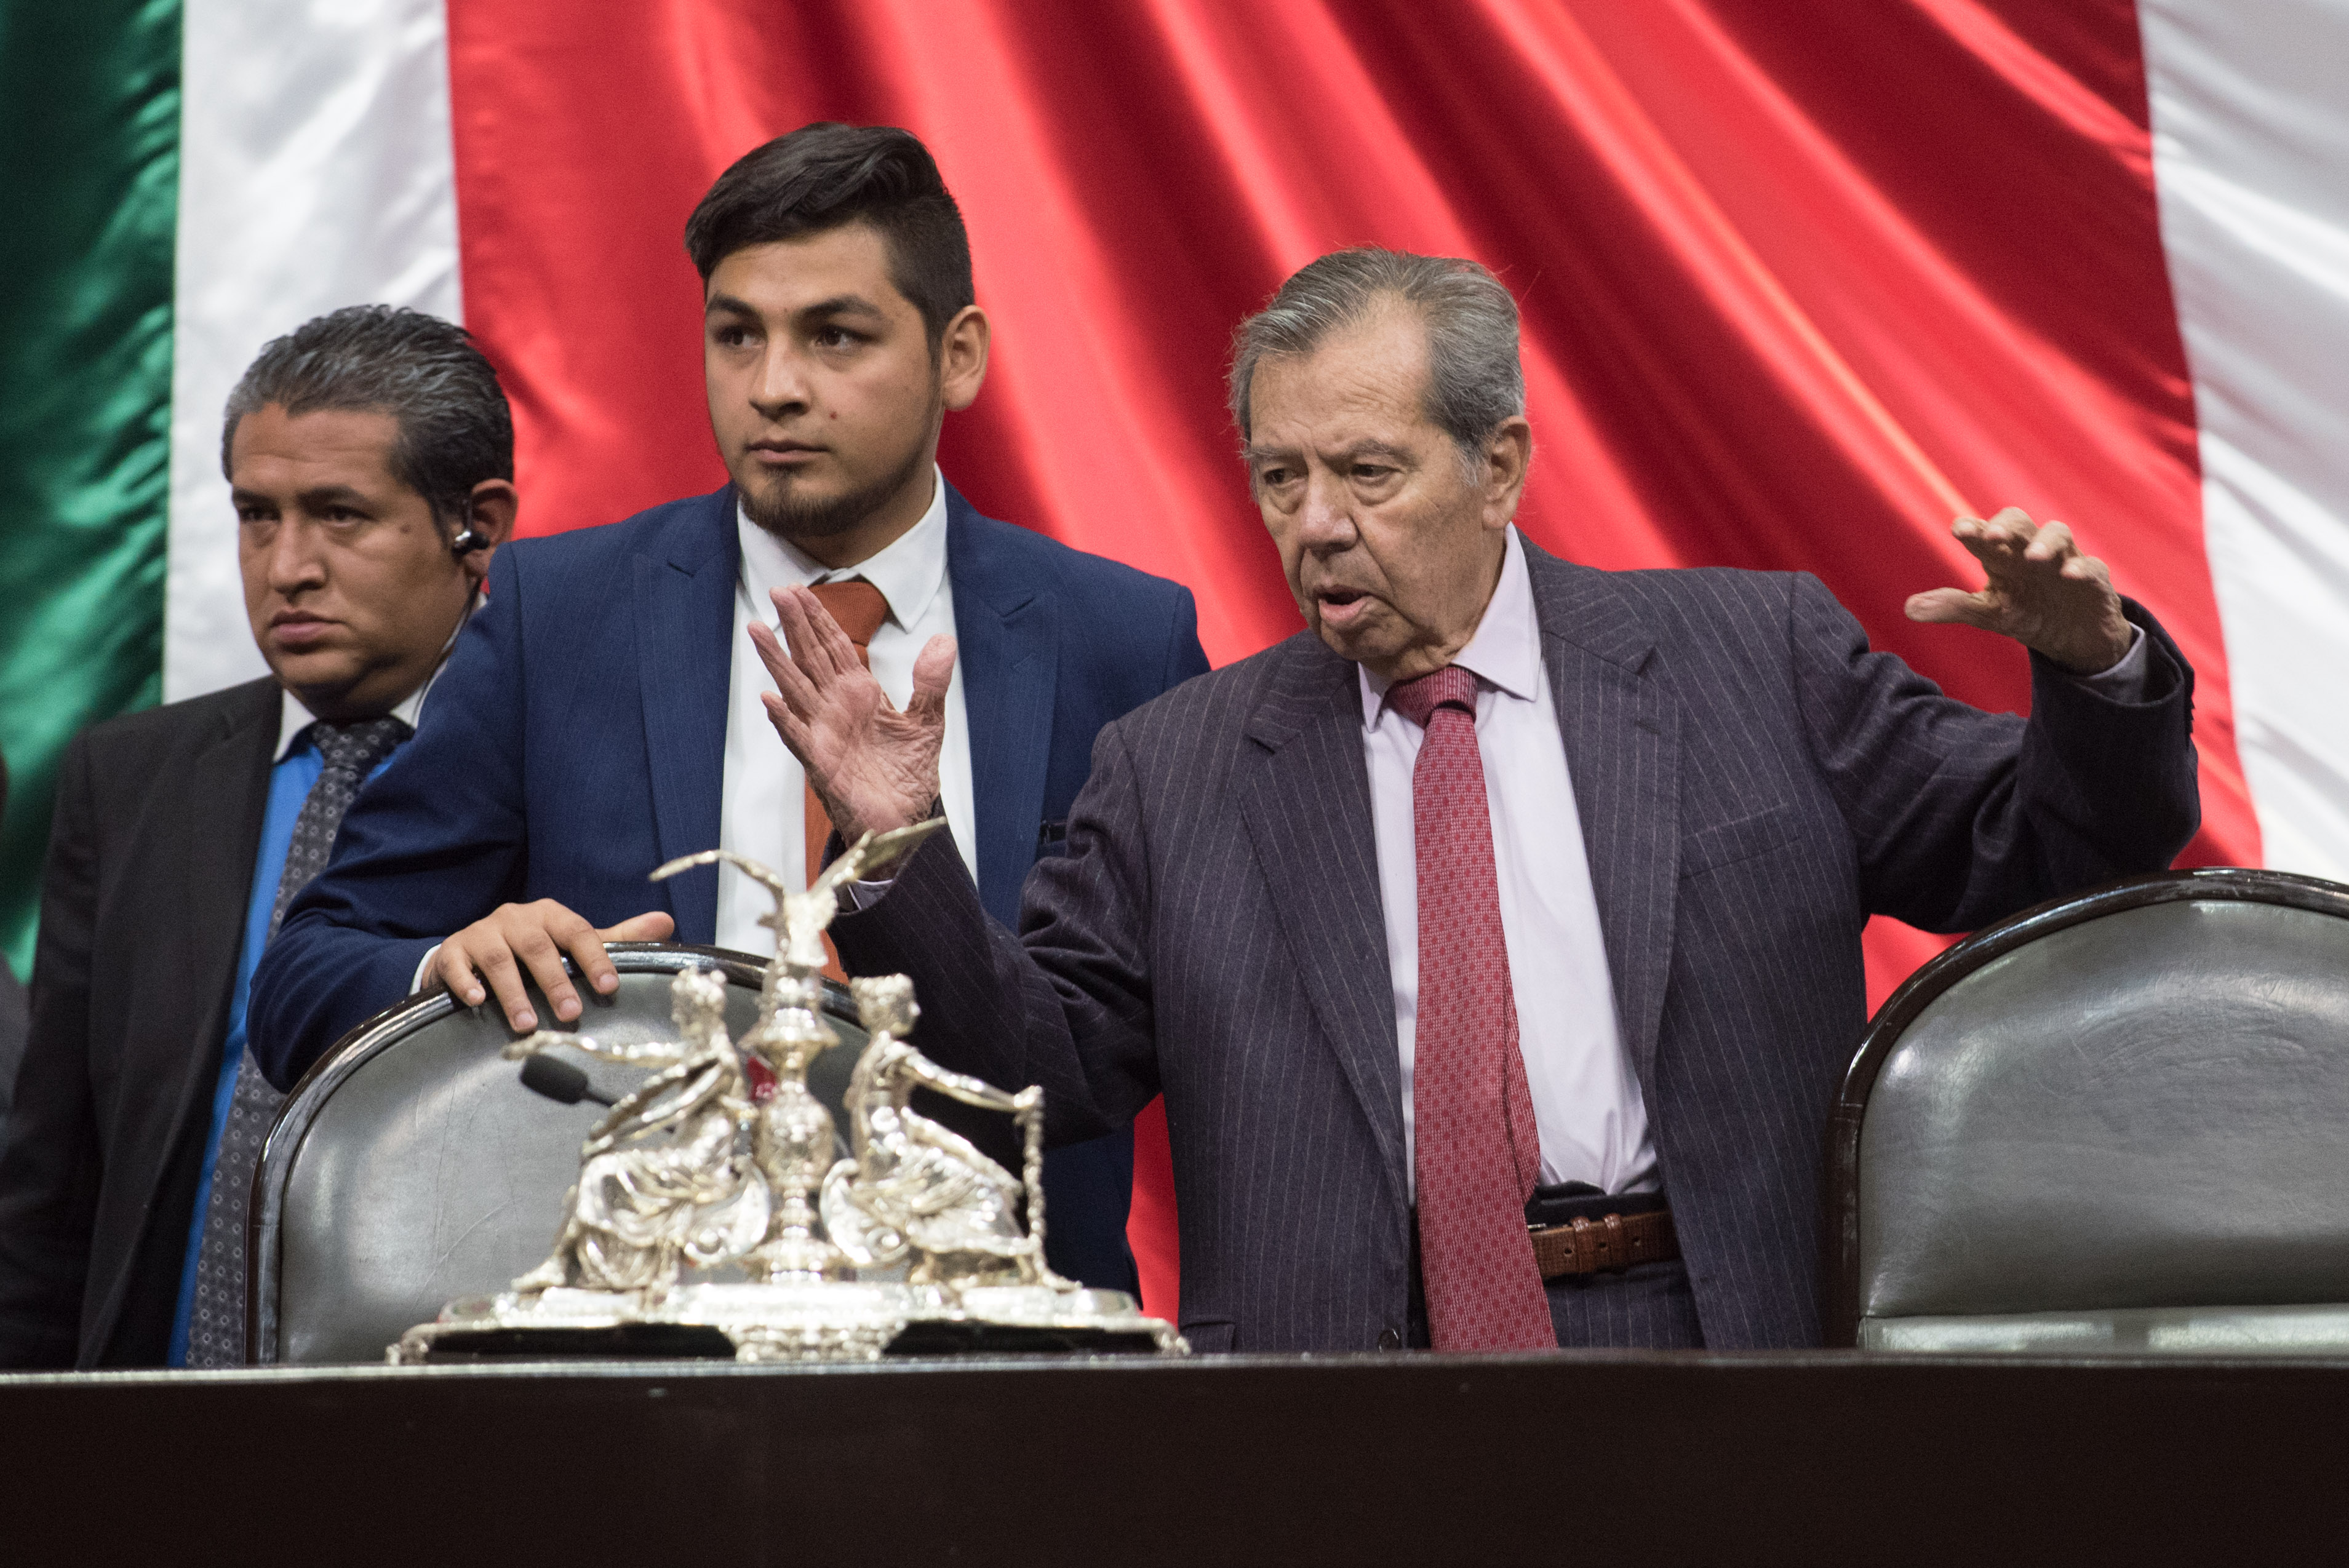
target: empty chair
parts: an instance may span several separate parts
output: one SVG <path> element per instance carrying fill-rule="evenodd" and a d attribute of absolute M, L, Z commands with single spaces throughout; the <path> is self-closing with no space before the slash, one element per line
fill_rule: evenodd
<path fill-rule="evenodd" d="M 378 1362 L 404 1329 L 432 1318 L 453 1297 L 498 1291 L 549 1254 L 586 1134 L 605 1109 L 590 1099 L 567 1106 L 529 1091 L 501 1050 L 513 1037 L 493 1004 L 464 1010 L 444 994 L 412 999 L 362 1026 L 328 1053 L 289 1097 L 255 1172 L 247 1339 L 258 1362 Z M 743 954 L 646 943 L 609 948 L 621 984 L 613 997 L 593 999 L 571 1030 L 613 1043 L 674 1038 L 668 984 L 681 968 L 718 966 L 729 979 L 728 1028 L 739 1038 L 755 1019 L 762 967 Z M 854 1060 L 865 1043 L 845 989 L 827 983 L 827 1007 L 843 1043 L 816 1058 L 809 1083 L 837 1118 Z M 562 1051 L 602 1093 L 617 1097 L 641 1082 L 646 1072 Z M 553 1016 L 533 988 L 541 1016 Z"/>
<path fill-rule="evenodd" d="M 2145 877 L 2025 913 L 1954 947 L 1904 985 L 1873 1021 L 1837 1101 L 1829 1132 L 1828 1342 L 1886 1350 L 2065 1353 L 2349 1351 L 2349 887 L 2283 873 L 2230 869 Z"/>

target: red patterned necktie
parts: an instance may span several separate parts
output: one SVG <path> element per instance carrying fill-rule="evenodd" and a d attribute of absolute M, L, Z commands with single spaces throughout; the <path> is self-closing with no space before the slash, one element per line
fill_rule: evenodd
<path fill-rule="evenodd" d="M 1391 687 L 1388 702 L 1425 731 L 1413 775 L 1419 934 L 1419 974 L 1413 1098 L 1420 1247 L 1433 1345 L 1439 1351 L 1492 1351 L 1555 1348 L 1557 1343 L 1524 1215 L 1539 1171 L 1538 1139 L 1518 1037 L 1482 762 L 1475 726 L 1476 677 L 1455 665 Z"/>

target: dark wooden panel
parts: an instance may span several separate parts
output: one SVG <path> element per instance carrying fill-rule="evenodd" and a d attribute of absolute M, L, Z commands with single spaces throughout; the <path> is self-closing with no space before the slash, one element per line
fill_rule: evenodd
<path fill-rule="evenodd" d="M 1589 1353 L 1511 1360 L 1423 1357 L 798 1370 L 665 1365 L 554 1370 L 296 1371 L 0 1378 L 0 1540 L 92 1562 L 134 1553 L 261 1561 L 783 1562 L 1300 1563 L 1592 1561 L 1601 1552 L 1652 1563 L 2117 1561 L 2239 1554 L 2253 1541 L 2301 1557 L 2349 1547 L 2338 1466 L 2349 1440 L 2349 1363 L 1971 1361 L 1839 1354 L 1650 1356 Z"/>

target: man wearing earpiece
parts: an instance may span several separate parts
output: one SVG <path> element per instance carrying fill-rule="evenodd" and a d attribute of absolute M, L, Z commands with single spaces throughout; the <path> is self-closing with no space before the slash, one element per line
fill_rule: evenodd
<path fill-rule="evenodd" d="M 324 864 L 344 810 L 408 737 L 516 512 L 511 413 L 493 370 L 460 327 L 412 311 L 360 305 L 316 319 L 266 346 L 229 397 L 222 439 L 247 612 L 268 677 L 91 727 L 65 754 L 45 877 L 27 1049 L 0 1138 L 0 1367 L 203 1366 L 243 1362 L 245 1210 L 256 1155 L 279 1103 L 246 1050 L 246 991 L 261 954 L 292 897 Z"/>

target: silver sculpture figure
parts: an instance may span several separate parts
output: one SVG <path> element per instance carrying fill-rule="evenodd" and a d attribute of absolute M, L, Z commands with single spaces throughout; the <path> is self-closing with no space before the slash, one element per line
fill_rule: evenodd
<path fill-rule="evenodd" d="M 508 1045 L 503 1055 L 514 1060 L 553 1045 L 568 1045 L 600 1059 L 664 1068 L 610 1109 L 583 1147 L 580 1176 L 564 1199 L 565 1218 L 551 1257 L 513 1284 L 515 1291 L 534 1293 L 557 1286 L 620 1291 L 663 1287 L 677 1279 L 687 1263 L 706 1268 L 747 1252 L 766 1235 L 771 1217 L 769 1187 L 737 1149 L 754 1115 L 742 1063 L 724 1027 L 725 980 L 714 971 L 679 973 L 672 985 L 673 1016 L 682 1040 L 608 1047 L 591 1037 L 543 1030 Z"/>
<path fill-rule="evenodd" d="M 839 1037 L 823 1013 L 823 972 L 830 958 L 823 938 L 837 911 L 839 888 L 888 868 L 945 823 L 936 818 L 885 834 L 866 834 L 824 869 L 805 892 L 794 892 L 769 868 L 727 849 L 704 851 L 667 862 L 651 874 L 657 880 L 723 860 L 767 888 L 776 900 L 776 909 L 759 922 L 778 933 L 778 952 L 765 973 L 759 1019 L 742 1043 L 772 1077 L 761 1096 L 753 1135 L 753 1159 L 773 1199 L 770 1232 L 745 1261 L 751 1279 L 772 1282 L 847 1279 L 853 1267 L 848 1254 L 820 1233 L 815 1198 L 835 1157 L 835 1129 L 830 1113 L 807 1088 L 807 1071 L 817 1055 L 839 1043 Z"/>
<path fill-rule="evenodd" d="M 543 1030 L 505 1047 L 512 1058 L 563 1044 L 605 1060 L 659 1069 L 601 1119 L 586 1141 L 553 1255 L 502 1295 L 461 1298 L 390 1348 L 394 1363 L 421 1362 L 518 1332 L 532 1346 L 559 1346 L 584 1330 L 628 1333 L 642 1327 L 718 1329 L 742 1360 L 874 1359 L 920 1326 L 925 1354 L 1003 1345 L 1181 1354 L 1188 1348 L 1167 1323 L 1144 1316 L 1123 1293 L 1090 1290 L 1054 1275 L 1043 1263 L 1042 1090 L 1010 1092 L 935 1065 L 906 1040 L 919 1012 L 905 975 L 852 981 L 867 1040 L 846 1098 L 849 1156 L 840 1159 L 833 1116 L 807 1087 L 809 1065 L 840 1038 L 823 1014 L 824 937 L 843 884 L 880 873 L 945 824 L 934 820 L 882 835 L 864 834 L 802 893 L 755 861 L 721 849 L 669 861 L 655 879 L 723 860 L 773 893 L 777 954 L 765 969 L 756 1020 L 737 1042 L 725 1027 L 726 980 L 716 970 L 679 973 L 671 985 L 678 1041 L 622 1046 Z M 962 1137 L 910 1109 L 920 1087 L 1014 1117 L 1025 1138 L 1025 1168 L 1018 1180 Z M 903 1265 L 904 1280 L 856 1278 Z M 740 1283 L 710 1276 L 728 1264 L 740 1265 Z"/>
<path fill-rule="evenodd" d="M 938 1284 L 957 1292 L 963 1284 L 1009 1283 L 1068 1287 L 1044 1266 L 1040 1089 L 1033 1088 L 1010 1095 L 980 1079 L 940 1068 L 905 1039 L 919 1013 L 908 977 L 892 975 L 850 982 L 869 1041 L 854 1071 L 847 1097 L 852 1157 L 834 1164 L 823 1181 L 822 1214 L 832 1237 L 860 1269 L 890 1266 L 911 1253 L 916 1260 L 906 1277 L 909 1284 Z M 1024 1181 L 1019 1181 L 960 1135 L 909 1109 L 910 1096 L 925 1087 L 968 1104 L 1013 1114 L 1028 1145 Z M 1029 1227 L 1023 1234 L 1017 1207 L 1026 1196 Z"/>

